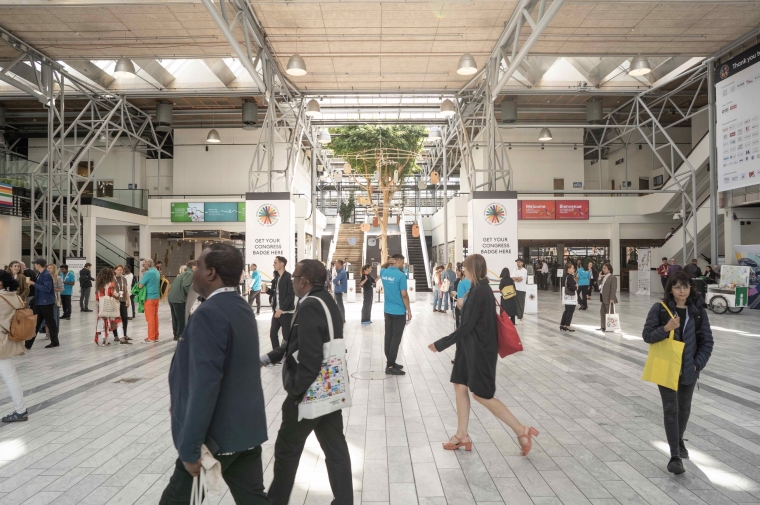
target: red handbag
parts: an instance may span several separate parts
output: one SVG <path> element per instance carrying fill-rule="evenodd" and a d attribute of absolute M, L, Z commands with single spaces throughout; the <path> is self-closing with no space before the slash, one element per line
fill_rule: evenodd
<path fill-rule="evenodd" d="M 497 316 L 498 353 L 501 358 L 524 350 L 518 333 L 508 314 L 498 304 L 500 312 Z"/>

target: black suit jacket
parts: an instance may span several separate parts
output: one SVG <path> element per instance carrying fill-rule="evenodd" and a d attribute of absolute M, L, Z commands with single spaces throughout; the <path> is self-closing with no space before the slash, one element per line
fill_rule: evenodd
<path fill-rule="evenodd" d="M 292 284 L 291 275 L 289 272 L 285 271 L 280 277 L 277 285 L 280 292 L 279 298 L 281 306 L 277 306 L 277 298 L 275 295 L 274 285 L 270 286 L 266 293 L 272 295 L 272 306 L 273 310 L 293 311 L 295 308 L 295 295 Z"/>
<path fill-rule="evenodd" d="M 332 319 L 334 334 L 334 338 L 343 339 L 343 316 L 333 298 L 323 286 L 315 286 L 304 299 L 299 302 L 287 341 L 283 366 L 283 385 L 290 398 L 300 403 L 304 394 L 316 379 L 319 373 L 323 359 L 323 344 L 330 341 L 328 324 L 323 306 L 316 300 L 310 300 L 309 297 L 317 297 L 324 301 L 328 308 Z M 293 355 L 298 351 L 297 361 Z"/>
<path fill-rule="evenodd" d="M 86 268 L 80 270 L 79 276 L 80 288 L 91 288 L 94 280 L 91 275 L 91 271 Z"/>

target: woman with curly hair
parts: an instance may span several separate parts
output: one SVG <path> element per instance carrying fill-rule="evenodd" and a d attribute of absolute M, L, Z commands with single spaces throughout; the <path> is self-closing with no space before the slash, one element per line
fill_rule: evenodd
<path fill-rule="evenodd" d="M 96 345 L 101 345 L 106 346 L 110 345 L 109 338 L 109 332 L 115 331 L 121 344 L 128 344 L 124 334 L 122 319 L 119 315 L 108 315 L 102 316 L 100 298 L 109 297 L 114 298 L 117 309 L 115 314 L 119 314 L 117 292 L 114 284 L 115 280 L 114 270 L 108 267 L 103 267 L 97 275 L 96 284 L 96 291 L 95 298 L 97 305 L 98 314 L 95 341 Z"/>

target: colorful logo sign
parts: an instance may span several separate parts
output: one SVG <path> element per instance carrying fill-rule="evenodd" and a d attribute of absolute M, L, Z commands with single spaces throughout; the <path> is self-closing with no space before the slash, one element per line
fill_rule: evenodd
<path fill-rule="evenodd" d="M 495 202 L 487 205 L 484 212 L 484 215 L 486 222 L 492 225 L 499 225 L 503 223 L 506 219 L 506 210 L 504 206 L 499 203 Z"/>
<path fill-rule="evenodd" d="M 267 227 L 274 225 L 278 221 L 279 217 L 279 213 L 277 209 L 274 205 L 270 204 L 265 204 L 258 208 L 257 215 L 257 219 L 260 224 Z"/>

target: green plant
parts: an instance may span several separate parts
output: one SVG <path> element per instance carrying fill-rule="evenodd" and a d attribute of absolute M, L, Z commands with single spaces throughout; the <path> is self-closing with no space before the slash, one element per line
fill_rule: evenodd
<path fill-rule="evenodd" d="M 416 162 L 422 150 L 423 140 L 428 134 L 423 126 L 411 125 L 381 126 L 362 125 L 340 127 L 331 129 L 332 140 L 330 147 L 336 157 L 340 157 L 352 166 L 350 176 L 365 192 L 375 215 L 379 217 L 382 263 L 387 260 L 387 228 L 390 215 L 390 204 L 395 193 L 402 185 L 405 177 L 421 169 Z M 379 193 L 381 198 L 373 198 L 374 193 Z"/>
<path fill-rule="evenodd" d="M 341 202 L 339 208 L 339 214 L 341 219 L 341 223 L 345 224 L 350 222 L 353 213 L 355 209 L 355 201 L 353 192 L 351 192 L 349 198 L 347 202 Z"/>

